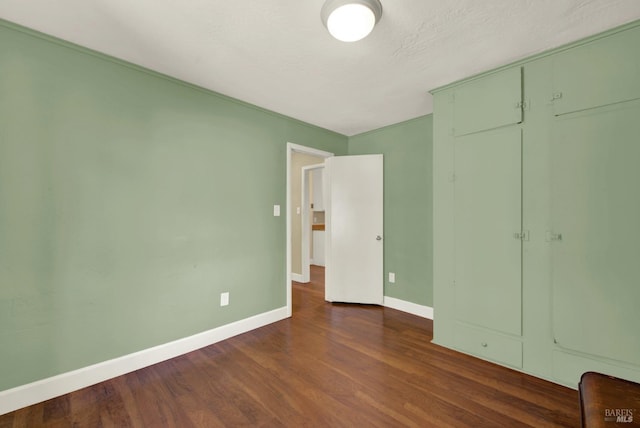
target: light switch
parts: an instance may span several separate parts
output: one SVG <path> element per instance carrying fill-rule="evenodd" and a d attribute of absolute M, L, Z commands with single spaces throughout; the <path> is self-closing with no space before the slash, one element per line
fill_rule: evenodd
<path fill-rule="evenodd" d="M 389 272 L 388 277 L 389 283 L 395 283 L 395 273 L 391 272 Z"/>
<path fill-rule="evenodd" d="M 280 205 L 274 205 L 273 208 L 273 215 L 277 217 L 280 216 Z"/>

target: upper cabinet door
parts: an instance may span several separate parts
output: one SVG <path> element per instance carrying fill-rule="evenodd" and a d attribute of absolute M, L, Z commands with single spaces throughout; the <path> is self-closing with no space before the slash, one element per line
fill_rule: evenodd
<path fill-rule="evenodd" d="M 486 76 L 466 83 L 456 88 L 453 95 L 454 111 L 454 136 L 460 136 L 522 122 L 522 71 L 520 67 L 515 67 Z"/>
<path fill-rule="evenodd" d="M 609 37 L 572 49 L 556 54 L 553 59 L 553 83 L 554 91 L 549 98 L 553 100 L 555 114 L 558 115 L 640 98 L 640 28 L 635 28 L 618 34 L 614 37 Z"/>

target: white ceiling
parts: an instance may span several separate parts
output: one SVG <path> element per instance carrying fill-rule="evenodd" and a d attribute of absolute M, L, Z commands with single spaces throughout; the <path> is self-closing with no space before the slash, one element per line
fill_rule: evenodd
<path fill-rule="evenodd" d="M 383 0 L 383 17 L 371 35 L 356 43 L 345 43 L 332 39 L 321 23 L 320 12 L 324 0 L 0 0 L 0 17 L 5 19 L 247 102 L 347 135 L 352 135 L 430 113 L 433 105 L 428 91 L 451 82 L 608 29 L 640 18 L 640 0 Z"/>

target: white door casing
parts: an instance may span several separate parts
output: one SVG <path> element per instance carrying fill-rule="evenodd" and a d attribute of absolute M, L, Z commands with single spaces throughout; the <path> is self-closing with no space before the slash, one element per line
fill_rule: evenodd
<path fill-rule="evenodd" d="M 383 155 L 342 156 L 328 158 L 325 162 L 325 215 L 326 233 L 325 251 L 326 257 L 325 286 L 325 297 L 326 301 L 383 305 Z"/>

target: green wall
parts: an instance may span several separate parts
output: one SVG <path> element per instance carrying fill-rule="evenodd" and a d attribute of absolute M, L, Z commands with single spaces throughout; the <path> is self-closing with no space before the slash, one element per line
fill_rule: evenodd
<path fill-rule="evenodd" d="M 286 202 L 286 142 L 293 142 L 344 155 L 347 150 L 347 137 L 293 120 L 0 21 L 0 368 L 0 391 L 147 348 L 285 306 L 285 217 L 272 217 L 272 205 Z M 231 306 L 219 307 L 219 294 L 229 290 Z"/>
<path fill-rule="evenodd" d="M 384 157 L 384 224 L 385 246 L 384 260 L 385 282 L 384 295 L 422 305 L 433 306 L 432 265 L 432 144 L 433 115 L 428 115 L 349 138 L 349 155 L 382 153 Z M 388 283 L 388 272 L 393 272 L 397 275 L 395 284 Z"/>

